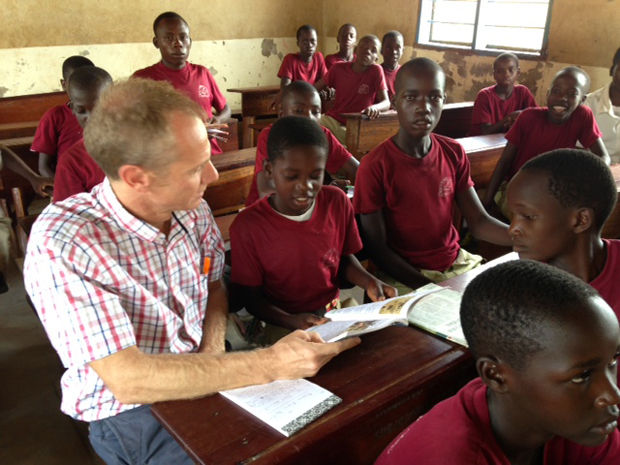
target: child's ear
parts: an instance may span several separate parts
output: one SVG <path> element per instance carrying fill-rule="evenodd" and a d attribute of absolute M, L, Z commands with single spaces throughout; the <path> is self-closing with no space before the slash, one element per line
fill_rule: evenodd
<path fill-rule="evenodd" d="M 60 79 L 61 88 L 66 92 L 67 90 L 66 85 L 66 81 L 64 79 Z"/>
<path fill-rule="evenodd" d="M 502 362 L 492 356 L 482 356 L 476 362 L 476 368 L 482 380 L 489 388 L 494 390 L 494 391 L 502 393 L 507 391 L 506 380 L 506 365 Z"/>
<path fill-rule="evenodd" d="M 273 178 L 273 167 L 271 162 L 267 159 L 266 158 L 263 162 L 263 170 L 267 179 L 272 180 Z"/>
<path fill-rule="evenodd" d="M 594 222 L 594 213 L 592 209 L 583 207 L 585 208 L 580 208 L 575 211 L 573 224 L 574 224 L 573 228 L 575 233 L 580 233 L 584 232 L 588 230 L 593 226 Z"/>
<path fill-rule="evenodd" d="M 155 47 L 155 48 L 159 49 L 159 46 L 157 37 L 156 36 L 154 37 L 153 38 L 152 42 Z"/>

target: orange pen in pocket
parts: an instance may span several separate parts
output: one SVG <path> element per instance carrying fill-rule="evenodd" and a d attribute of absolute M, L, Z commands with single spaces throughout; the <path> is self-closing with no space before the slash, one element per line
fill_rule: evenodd
<path fill-rule="evenodd" d="M 210 269 L 210 261 L 211 263 L 210 257 L 206 257 L 204 258 L 203 269 L 203 274 L 208 274 Z"/>

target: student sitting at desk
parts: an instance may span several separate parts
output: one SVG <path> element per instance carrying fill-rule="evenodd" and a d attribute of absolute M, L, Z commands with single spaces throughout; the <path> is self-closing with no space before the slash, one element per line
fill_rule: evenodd
<path fill-rule="evenodd" d="M 47 111 L 40 120 L 32 143 L 31 150 L 39 153 L 39 171 L 41 175 L 53 178 L 55 174 L 55 169 L 60 155 L 79 140 L 82 136 L 82 130 L 71 109 L 70 101 L 63 105 L 57 106 Z M 94 66 L 93 61 L 81 56 L 72 56 L 63 61 L 62 72 L 63 77 L 60 81 L 63 91 L 67 92 L 67 84 L 71 75 L 76 69 L 86 66 Z"/>
<path fill-rule="evenodd" d="M 382 68 L 376 64 L 381 44 L 376 36 L 369 35 L 362 38 L 358 44 L 356 59 L 351 63 L 335 63 L 325 76 L 314 85 L 320 93 L 329 87 L 335 89 L 335 101 L 332 109 L 322 116 L 321 124 L 329 129 L 342 144 L 346 144 L 346 119 L 341 113 L 354 112 L 362 112 L 370 118 L 376 118 L 380 112 L 389 109 L 390 104 Z"/>
<path fill-rule="evenodd" d="M 502 214 L 508 218 L 510 214 L 506 206 L 505 190 L 507 183 L 526 162 L 537 155 L 557 148 L 574 148 L 578 142 L 609 164 L 609 158 L 601 137 L 601 133 L 590 109 L 582 105 L 585 100 L 590 83 L 589 76 L 578 67 L 568 67 L 559 71 L 554 78 L 547 94 L 547 107 L 539 108 L 529 108 L 523 111 L 505 137 L 508 142 L 495 169 L 484 197 L 483 204 L 488 210 L 493 209 L 496 203 Z"/>
<path fill-rule="evenodd" d="M 497 84 L 481 90 L 475 100 L 472 117 L 472 125 L 469 136 L 507 132 L 523 109 L 531 107 L 538 107 L 531 92 L 526 86 L 514 84 L 520 75 L 520 70 L 518 57 L 511 53 L 502 53 L 495 60 L 493 66 L 493 76 Z"/>
<path fill-rule="evenodd" d="M 445 98 L 445 74 L 438 64 L 426 58 L 417 58 L 403 65 L 397 75 L 394 102 L 400 126 L 396 135 L 381 144 L 362 159 L 356 180 L 354 203 L 356 213 L 360 214 L 362 235 L 366 251 L 380 270 L 377 275 L 382 280 L 397 287 L 401 295 L 430 282 L 438 282 L 467 271 L 481 263 L 482 257 L 468 253 L 459 246 L 459 235 L 452 221 L 453 202 L 456 202 L 474 236 L 501 245 L 511 245 L 506 225 L 490 217 L 483 209 L 471 181 L 469 160 L 462 146 L 452 139 L 431 133 L 440 118 Z"/>
<path fill-rule="evenodd" d="M 383 58 L 383 62 L 381 65 L 384 72 L 388 94 L 390 101 L 395 93 L 395 81 L 397 72 L 400 67 L 399 62 L 404 51 L 404 39 L 401 33 L 397 31 L 390 31 L 383 36 L 381 50 L 381 54 Z"/>
<path fill-rule="evenodd" d="M 321 107 L 321 101 L 318 93 L 314 87 L 305 81 L 295 81 L 284 88 L 282 95 L 281 108 L 279 112 L 279 117 L 288 116 L 301 116 L 309 118 L 320 125 Z M 267 141 L 272 124 L 261 131 L 258 139 L 254 175 L 246 203 L 247 207 L 257 200 L 275 192 L 273 185 L 267 178 L 264 171 L 264 164 L 268 159 Z M 327 172 L 333 175 L 339 171 L 343 170 L 348 181 L 354 183 L 359 163 L 342 145 L 327 128 L 321 127 L 329 143 L 329 151 L 326 166 Z"/>
<path fill-rule="evenodd" d="M 259 200 L 239 213 L 230 229 L 232 261 L 232 282 L 238 285 L 248 311 L 267 323 L 264 343 L 272 343 L 292 330 L 303 329 L 325 322 L 323 315 L 328 311 L 339 307 L 339 283 L 340 277 L 365 289 L 372 300 L 379 300 L 396 295 L 396 290 L 370 275 L 354 256 L 362 247 L 350 201 L 339 188 L 322 185 L 329 145 L 324 133 L 316 123 L 308 118 L 288 116 L 275 121 L 268 138 L 268 160 L 264 165 L 266 176 L 273 182 L 275 193 Z"/>
<path fill-rule="evenodd" d="M 53 201 L 57 202 L 82 192 L 88 192 L 95 186 L 102 182 L 105 176 L 104 172 L 88 153 L 82 138 L 64 153 L 60 159 L 56 171 L 56 182 L 53 194 Z M 72 106 L 72 110 L 81 127 L 85 128 L 101 92 L 112 83 L 112 77 L 104 70 L 97 67 L 85 67 L 75 71 L 70 78 L 68 85 L 68 92 Z"/>
<path fill-rule="evenodd" d="M 315 28 L 310 25 L 303 25 L 297 31 L 296 35 L 299 52 L 287 54 L 284 58 L 277 76 L 281 79 L 281 87 L 282 89 L 293 81 L 302 80 L 313 84 L 323 77 L 327 71 L 322 53 L 316 51 L 317 45 L 317 33 Z"/>
<path fill-rule="evenodd" d="M 181 16 L 173 12 L 166 12 L 159 15 L 155 20 L 153 24 L 154 37 L 153 44 L 161 53 L 161 61 L 149 67 L 136 71 L 132 76 L 143 78 L 169 82 L 178 90 L 184 92 L 204 109 L 206 113 L 206 122 L 215 124 L 229 122 L 231 111 L 213 76 L 206 67 L 187 62 L 192 43 L 188 24 Z M 222 152 L 215 137 L 211 137 L 211 144 L 214 155 Z"/>
<path fill-rule="evenodd" d="M 584 104 L 591 109 L 602 133 L 603 142 L 610 156 L 612 164 L 620 163 L 620 47 L 615 53 L 612 61 L 612 65 L 610 69 L 611 82 L 602 88 L 588 95 Z"/>
<path fill-rule="evenodd" d="M 325 56 L 325 63 L 328 71 L 334 63 L 343 62 L 352 62 L 355 58 L 354 50 L 357 37 L 357 30 L 351 23 L 345 23 L 339 29 L 337 37 L 337 41 L 339 45 L 339 49 L 337 53 L 332 54 Z"/>
<path fill-rule="evenodd" d="M 507 191 L 508 207 L 512 214 L 509 232 L 513 242 L 513 249 L 521 257 L 545 262 L 573 274 L 593 286 L 612 308 L 620 320 L 620 287 L 617 282 L 620 271 L 620 241 L 600 238 L 602 227 L 614 208 L 618 194 L 614 178 L 608 166 L 598 157 L 583 150 L 571 149 L 558 149 L 536 157 L 526 163 L 510 182 Z"/>
<path fill-rule="evenodd" d="M 463 464 L 492 465 L 528 464 L 563 465 L 610 465 L 620 463 L 620 434 L 617 429 L 620 395 L 616 382 L 617 362 L 620 339 L 618 320 L 609 307 L 592 288 L 572 275 L 545 264 L 524 260 L 499 264 L 476 277 L 466 289 L 461 302 L 461 323 L 480 377 L 469 383 L 454 396 L 440 403 L 401 433 L 381 454 L 375 465 L 397 465 L 411 463 L 430 465 Z"/>

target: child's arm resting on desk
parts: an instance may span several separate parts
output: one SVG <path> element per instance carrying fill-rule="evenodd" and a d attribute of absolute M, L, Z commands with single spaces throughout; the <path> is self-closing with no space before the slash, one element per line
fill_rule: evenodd
<path fill-rule="evenodd" d="M 378 91 L 375 99 L 375 103 L 362 111 L 362 114 L 366 114 L 371 119 L 377 118 L 381 112 L 389 110 L 390 106 L 390 102 L 388 96 L 387 90 L 383 89 Z"/>
<path fill-rule="evenodd" d="M 3 145 L 0 145 L 0 156 L 2 156 L 7 169 L 12 171 L 28 180 L 37 194 L 47 198 L 50 195 L 44 191 L 48 187 L 53 187 L 54 183 L 53 179 L 50 177 L 40 176 L 30 169 L 18 155 Z"/>
<path fill-rule="evenodd" d="M 344 272 L 344 276 L 346 280 L 364 289 L 372 301 L 381 301 L 387 298 L 396 297 L 398 293 L 397 289 L 388 285 L 370 274 L 363 268 L 357 258 L 353 255 L 345 255 L 341 257 L 341 266 Z"/>
<path fill-rule="evenodd" d="M 293 315 L 286 312 L 270 302 L 264 296 L 260 286 L 253 287 L 236 284 L 236 288 L 241 293 L 243 301 L 249 313 L 265 322 L 291 330 L 304 329 L 327 322 L 328 320 L 311 313 L 305 313 Z"/>
<path fill-rule="evenodd" d="M 608 165 L 610 165 L 611 161 L 605 146 L 601 138 L 600 137 L 587 149 L 594 154 L 598 156 Z"/>
<path fill-rule="evenodd" d="M 507 115 L 502 119 L 494 124 L 490 123 L 480 123 L 481 134 L 485 135 L 506 132 L 512 125 L 516 119 L 523 110 L 517 110 Z"/>
<path fill-rule="evenodd" d="M 473 187 L 470 187 L 465 190 L 456 193 L 455 199 L 461 212 L 467 223 L 470 230 L 474 237 L 499 245 L 512 246 L 512 241 L 508 233 L 508 226 L 489 215 L 484 209 Z"/>
<path fill-rule="evenodd" d="M 494 205 L 494 197 L 497 192 L 510 168 L 517 153 L 517 146 L 508 141 L 506 146 L 494 171 L 489 184 L 486 190 L 485 196 L 483 200 L 483 205 L 487 210 Z"/>
<path fill-rule="evenodd" d="M 387 236 L 385 228 L 385 224 L 382 211 L 380 210 L 366 214 L 361 214 L 361 231 L 365 249 L 374 263 L 393 278 L 407 286 L 413 289 L 420 287 L 431 282 L 428 278 L 424 277 L 419 271 L 391 249 L 387 246 Z"/>

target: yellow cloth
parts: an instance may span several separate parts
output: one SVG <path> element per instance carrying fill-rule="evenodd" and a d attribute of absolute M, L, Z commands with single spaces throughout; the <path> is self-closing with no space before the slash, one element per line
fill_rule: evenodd
<path fill-rule="evenodd" d="M 341 125 L 341 123 L 334 118 L 325 114 L 321 115 L 321 125 L 325 127 L 330 130 L 341 144 L 346 147 L 346 126 Z"/>

